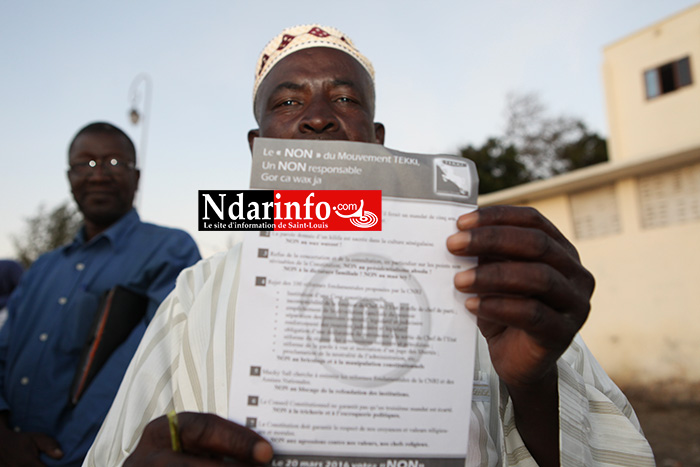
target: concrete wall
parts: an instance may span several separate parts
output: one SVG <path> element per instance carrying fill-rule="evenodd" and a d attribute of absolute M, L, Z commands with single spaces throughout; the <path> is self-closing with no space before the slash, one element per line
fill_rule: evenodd
<path fill-rule="evenodd" d="M 609 146 L 611 161 L 679 151 L 700 146 L 700 4 L 636 33 L 605 48 L 604 53 L 603 74 L 610 131 Z M 645 92 L 644 71 L 690 55 L 691 76 L 693 84 L 648 100 Z"/>
<path fill-rule="evenodd" d="M 636 178 L 627 178 L 615 183 L 615 189 L 621 224 L 620 233 L 595 238 L 575 239 L 568 193 L 528 203 L 548 217 L 576 245 L 584 264 L 594 275 L 597 283 L 592 302 L 592 311 L 582 331 L 583 337 L 603 367 L 619 383 L 644 383 L 674 379 L 700 382 L 700 222 L 696 221 L 643 230 L 640 221 L 640 207 Z"/>
<path fill-rule="evenodd" d="M 700 4 L 605 48 L 603 69 L 609 116 L 611 162 L 590 167 L 552 178 L 486 195 L 479 200 L 481 205 L 516 204 L 533 206 L 547 216 L 577 248 L 584 264 L 595 276 L 597 283 L 590 316 L 582 331 L 583 337 L 603 367 L 620 384 L 639 384 L 672 380 L 692 383 L 700 382 Z M 652 99 L 646 99 L 644 71 L 690 55 L 692 84 Z M 660 225 L 643 227 L 642 219 L 650 220 Z M 646 188 L 646 197 L 640 196 L 640 185 Z M 652 201 L 643 206 L 642 198 Z"/>

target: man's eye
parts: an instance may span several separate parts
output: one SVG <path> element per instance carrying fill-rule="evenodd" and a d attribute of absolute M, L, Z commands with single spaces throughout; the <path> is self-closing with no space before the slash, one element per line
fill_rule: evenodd
<path fill-rule="evenodd" d="M 282 106 L 289 106 L 293 105 L 298 104 L 298 101 L 292 99 L 288 99 L 283 101 L 279 104 Z"/>
<path fill-rule="evenodd" d="M 344 96 L 336 99 L 337 102 L 347 103 L 351 103 L 355 101 L 354 100 L 348 97 Z"/>

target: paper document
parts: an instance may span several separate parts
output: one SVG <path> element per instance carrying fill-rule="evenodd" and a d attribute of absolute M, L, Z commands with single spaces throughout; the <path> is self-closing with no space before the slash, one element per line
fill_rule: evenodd
<path fill-rule="evenodd" d="M 243 245 L 235 322 L 234 355 L 228 417 L 259 432 L 274 444 L 276 467 L 397 467 L 464 466 L 471 406 L 476 329 L 474 317 L 463 308 L 466 296 L 453 289 L 454 274 L 475 265 L 474 259 L 451 256 L 444 243 L 455 230 L 457 217 L 476 208 L 477 183 L 474 163 L 454 156 L 403 154 L 375 144 L 268 139 L 258 138 L 254 148 L 251 188 L 282 190 L 382 190 L 382 231 L 247 232 Z"/>

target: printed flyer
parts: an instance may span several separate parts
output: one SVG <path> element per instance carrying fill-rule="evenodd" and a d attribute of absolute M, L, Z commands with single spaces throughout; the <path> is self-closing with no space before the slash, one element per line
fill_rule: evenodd
<path fill-rule="evenodd" d="M 476 332 L 475 318 L 463 308 L 466 296 L 453 289 L 454 273 L 475 266 L 474 259 L 452 256 L 445 247 L 446 238 L 456 231 L 456 218 L 476 208 L 477 176 L 473 162 L 455 156 L 406 154 L 368 143 L 285 140 L 259 138 L 255 141 L 250 189 L 275 190 L 381 190 L 381 212 L 373 212 L 356 196 L 352 203 L 337 203 L 344 216 L 353 218 L 354 231 L 247 231 L 242 250 L 239 291 L 236 307 L 234 350 L 229 418 L 257 431 L 272 442 L 276 453 L 274 467 L 421 467 L 465 465 L 470 414 Z M 375 225 L 380 218 L 382 231 L 363 229 L 362 225 Z M 328 215 L 339 215 L 336 206 L 329 206 Z"/>

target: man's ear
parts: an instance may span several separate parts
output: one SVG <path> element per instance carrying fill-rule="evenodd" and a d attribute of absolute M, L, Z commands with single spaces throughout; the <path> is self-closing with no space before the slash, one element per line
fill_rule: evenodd
<path fill-rule="evenodd" d="M 375 121 L 374 125 L 375 129 L 375 133 L 376 143 L 383 145 L 384 145 L 385 133 L 385 128 L 383 124 Z"/>
<path fill-rule="evenodd" d="M 248 132 L 248 140 L 251 153 L 252 155 L 253 149 L 254 139 L 260 136 L 260 132 L 259 129 L 253 129 Z"/>
<path fill-rule="evenodd" d="M 73 192 L 73 185 L 71 181 L 70 174 L 70 170 L 67 170 L 66 172 L 66 176 L 68 181 L 71 192 L 72 194 Z"/>

